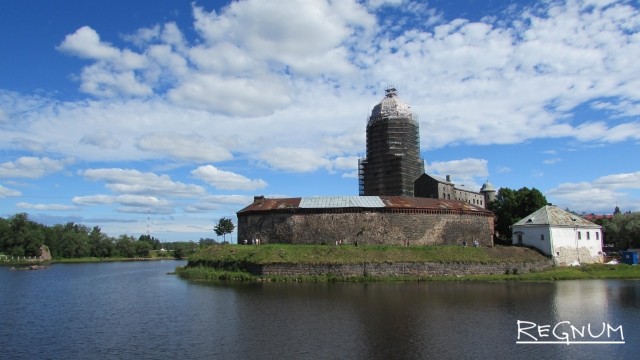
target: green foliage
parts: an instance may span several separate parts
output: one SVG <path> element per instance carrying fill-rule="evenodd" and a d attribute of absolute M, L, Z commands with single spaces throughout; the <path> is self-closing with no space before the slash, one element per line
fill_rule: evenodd
<path fill-rule="evenodd" d="M 226 241 L 226 234 L 228 234 L 232 233 L 235 228 L 235 227 L 231 219 L 227 218 L 221 218 L 218 223 L 214 228 L 215 233 L 219 236 L 223 236 L 224 241 Z"/>
<path fill-rule="evenodd" d="M 116 239 L 103 234 L 98 226 L 91 229 L 86 226 L 69 222 L 63 225 L 57 224 L 49 227 L 29 220 L 27 213 L 19 213 L 7 219 L 0 218 L 0 252 L 10 256 L 40 256 L 40 246 L 46 245 L 54 259 L 91 258 L 99 259 L 115 257 L 120 258 L 149 257 L 152 250 L 158 250 L 162 245 L 160 241 L 148 235 L 143 235 L 137 240 L 130 236 L 122 235 Z M 172 252 L 174 256 L 180 258 L 190 255 L 194 250 L 195 243 L 177 243 L 170 243 L 167 249 L 173 250 L 180 247 L 177 252 Z"/>
<path fill-rule="evenodd" d="M 615 243 L 618 250 L 623 250 L 633 248 L 640 248 L 640 212 L 630 213 L 621 213 L 618 211 L 613 217 L 612 219 L 603 223 L 603 228 L 606 238 L 607 243 Z"/>
<path fill-rule="evenodd" d="M 495 230 L 498 234 L 499 240 L 504 243 L 510 243 L 512 232 L 510 226 L 526 216 L 534 212 L 547 204 L 545 196 L 538 190 L 534 188 L 530 189 L 524 187 L 518 190 L 514 190 L 507 188 L 500 188 L 495 200 L 489 203 L 489 209 L 495 213 Z"/>
<path fill-rule="evenodd" d="M 269 244 L 260 246 L 226 245 L 212 246 L 199 250 L 188 258 L 190 266 L 234 267 L 239 268 L 246 264 L 274 264 L 285 263 L 308 264 L 343 264 L 384 263 L 388 262 L 395 263 L 437 262 L 446 263 L 458 262 L 473 263 L 523 262 L 543 260 L 547 259 L 535 251 L 525 248 L 502 248 L 447 246 L 443 245 L 435 246 L 415 246 L 407 247 L 399 246 L 365 245 L 355 246 Z"/>

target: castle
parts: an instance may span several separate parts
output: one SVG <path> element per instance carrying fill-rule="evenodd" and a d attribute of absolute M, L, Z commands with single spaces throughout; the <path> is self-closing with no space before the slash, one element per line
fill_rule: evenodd
<path fill-rule="evenodd" d="M 267 198 L 255 195 L 253 203 L 237 212 L 238 220 L 238 244 L 254 238 L 263 243 L 324 244 L 342 243 L 367 244 L 419 245 L 477 243 L 488 246 L 493 246 L 494 214 L 485 207 L 495 197 L 496 191 L 488 181 L 479 192 L 456 188 L 448 176 L 444 179 L 424 174 L 424 161 L 420 158 L 419 124 L 409 105 L 398 98 L 395 88 L 388 88 L 384 97 L 373 109 L 367 122 L 366 135 L 366 157 L 359 160 L 359 196 L 339 196 L 284 198 Z"/>

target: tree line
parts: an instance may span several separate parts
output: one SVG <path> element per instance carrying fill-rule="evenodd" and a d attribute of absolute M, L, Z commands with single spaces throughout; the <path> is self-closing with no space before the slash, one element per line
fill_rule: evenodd
<path fill-rule="evenodd" d="M 495 243 L 504 245 L 511 244 L 512 232 L 510 226 L 547 204 L 546 197 L 538 190 L 534 188 L 530 189 L 524 187 L 517 190 L 506 188 L 500 188 L 497 194 L 496 199 L 488 204 L 488 208 L 495 213 L 495 221 L 494 226 L 496 234 Z M 614 211 L 613 217 L 597 219 L 592 222 L 602 226 L 604 244 L 619 250 L 635 248 L 640 248 L 640 213 L 634 212 L 621 213 L 617 206 Z M 566 210 L 579 216 L 583 216 L 587 214 L 578 214 L 568 209 Z"/>
<path fill-rule="evenodd" d="M 39 256 L 43 245 L 47 246 L 53 258 L 73 258 L 88 257 L 111 258 L 124 257 L 122 258 L 148 257 L 152 251 L 156 250 L 158 254 L 180 258 L 187 256 L 197 248 L 198 244 L 191 242 L 168 242 L 162 243 L 157 239 L 149 235 L 142 235 L 136 239 L 132 236 L 122 235 L 116 238 L 104 234 L 98 226 L 92 228 L 71 222 L 48 226 L 31 221 L 26 213 L 20 213 L 8 218 L 0 218 L 0 253 L 11 256 Z"/>

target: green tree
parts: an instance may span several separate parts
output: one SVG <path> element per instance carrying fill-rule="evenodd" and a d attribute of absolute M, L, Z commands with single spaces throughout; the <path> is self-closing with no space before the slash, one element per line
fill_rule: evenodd
<path fill-rule="evenodd" d="M 495 230 L 497 234 L 497 241 L 506 244 L 510 243 L 512 235 L 511 226 L 512 225 L 526 216 L 534 212 L 547 204 L 545 196 L 538 190 L 534 188 L 530 189 L 524 187 L 518 190 L 513 190 L 509 188 L 500 188 L 495 200 L 489 204 L 489 209 L 495 213 Z"/>
<path fill-rule="evenodd" d="M 5 229 L 6 232 L 2 234 L 2 241 L 3 251 L 15 256 L 36 256 L 40 255 L 40 248 L 45 242 L 45 227 L 42 225 L 29 220 L 27 213 L 19 213 L 8 219 L 8 225 Z"/>
<path fill-rule="evenodd" d="M 228 234 L 232 233 L 235 228 L 235 227 L 231 219 L 225 218 L 221 218 L 218 223 L 214 228 L 215 233 L 219 236 L 223 236 L 224 241 L 226 242 L 226 234 Z"/>
<path fill-rule="evenodd" d="M 136 242 L 134 238 L 130 236 L 125 235 L 121 235 L 116 241 L 115 247 L 117 255 L 124 257 L 132 258 L 136 256 Z"/>
<path fill-rule="evenodd" d="M 88 235 L 89 239 L 90 248 L 91 256 L 104 258 L 113 256 L 115 250 L 113 240 L 105 234 L 103 234 L 98 226 L 95 226 Z"/>
<path fill-rule="evenodd" d="M 607 239 L 607 243 L 615 243 L 616 249 L 623 250 L 633 248 L 640 248 L 640 212 L 630 213 L 623 213 L 617 212 L 611 220 L 604 223 L 603 229 Z"/>

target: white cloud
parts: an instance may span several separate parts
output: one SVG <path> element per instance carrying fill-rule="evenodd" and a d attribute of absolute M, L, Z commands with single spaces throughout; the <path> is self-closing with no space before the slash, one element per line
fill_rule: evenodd
<path fill-rule="evenodd" d="M 61 171 L 69 164 L 73 161 L 69 159 L 59 160 L 51 159 L 47 157 L 42 158 L 23 156 L 12 162 L 8 162 L 0 163 L 0 178 L 29 178 L 34 179 L 39 178 L 47 174 Z"/>
<path fill-rule="evenodd" d="M 137 170 L 129 169 L 110 168 L 106 169 L 90 169 L 79 172 L 80 174 L 90 181 L 105 181 L 107 188 L 117 193 L 131 195 L 155 195 L 181 197 L 193 197 L 203 195 L 205 192 L 202 187 L 173 181 L 168 175 L 158 175 L 148 172 L 144 173 Z"/>
<path fill-rule="evenodd" d="M 20 196 L 23 194 L 21 192 L 13 189 L 8 188 L 0 184 L 0 198 L 9 197 L 15 197 Z"/>
<path fill-rule="evenodd" d="M 547 191 L 546 195 L 552 197 L 556 201 L 576 211 L 581 211 L 610 213 L 616 205 L 632 211 L 640 211 L 640 206 L 631 194 L 631 191 L 640 189 L 640 172 L 630 173 L 613 174 L 600 177 L 590 182 L 568 183 L 563 183 L 554 188 Z"/>
<path fill-rule="evenodd" d="M 263 179 L 257 179 L 251 180 L 241 175 L 231 172 L 221 170 L 211 165 L 204 165 L 206 166 L 201 166 L 191 172 L 195 177 L 204 181 L 217 189 L 230 190 L 254 190 L 264 188 L 268 185 Z"/>
<path fill-rule="evenodd" d="M 33 204 L 24 202 L 20 202 L 16 204 L 17 208 L 28 210 L 32 210 L 55 211 L 72 211 L 78 209 L 74 206 L 59 204 Z"/>
<path fill-rule="evenodd" d="M 425 172 L 443 177 L 443 176 L 450 175 L 453 182 L 470 187 L 477 188 L 474 192 L 480 189 L 476 182 L 485 180 L 489 173 L 487 165 L 487 160 L 472 158 L 468 158 L 464 159 L 441 162 L 436 161 L 429 164 L 425 164 Z"/>
<path fill-rule="evenodd" d="M 198 202 L 189 205 L 184 208 L 184 211 L 188 213 L 209 213 L 212 211 L 235 213 L 239 209 L 249 204 L 253 201 L 253 198 L 249 196 L 235 195 L 210 195 L 203 198 Z"/>
<path fill-rule="evenodd" d="M 188 136 L 186 135 L 163 133 L 165 134 L 154 133 L 142 137 L 137 144 L 140 149 L 147 151 L 154 151 L 162 154 L 166 154 L 175 159 L 200 162 L 204 162 L 208 161 L 212 162 L 230 160 L 233 156 L 228 150 L 216 144 L 211 140 L 208 141 L 201 136 L 194 134 Z"/>
<path fill-rule="evenodd" d="M 274 147 L 276 148 L 268 149 L 259 155 L 260 159 L 267 163 L 268 165 L 277 170 L 297 172 L 310 172 L 325 168 L 330 168 L 330 161 L 325 158 L 315 150 L 304 148 L 296 148 Z"/>
<path fill-rule="evenodd" d="M 145 195 L 132 195 L 128 194 L 122 195 L 111 195 L 97 194 L 99 195 L 81 196 L 73 197 L 72 202 L 77 205 L 85 206 L 108 205 L 119 205 L 117 211 L 128 213 L 148 213 L 152 212 L 155 214 L 170 214 L 174 212 L 173 207 L 175 206 L 170 201 L 155 196 Z"/>
<path fill-rule="evenodd" d="M 639 172 L 629 173 L 615 174 L 604 176 L 594 180 L 593 184 L 597 186 L 609 188 L 614 189 L 640 189 L 640 170 Z"/>
<path fill-rule="evenodd" d="M 543 164 L 548 165 L 552 165 L 562 161 L 562 159 L 558 158 L 550 158 L 552 159 L 547 159 L 543 160 Z"/>

